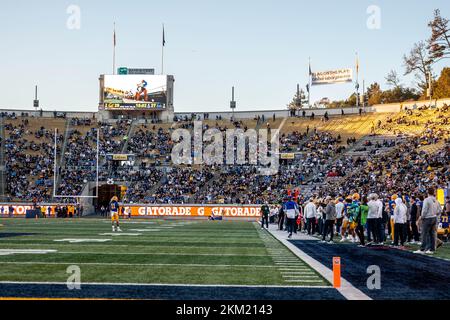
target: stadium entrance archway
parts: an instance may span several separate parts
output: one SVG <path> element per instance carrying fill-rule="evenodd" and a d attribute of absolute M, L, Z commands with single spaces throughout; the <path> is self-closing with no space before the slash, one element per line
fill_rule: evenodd
<path fill-rule="evenodd" d="M 121 186 L 115 184 L 111 185 L 107 184 L 99 187 L 98 191 L 98 195 L 96 207 L 99 208 L 102 206 L 108 207 L 110 201 L 113 196 L 117 196 L 121 201 Z"/>

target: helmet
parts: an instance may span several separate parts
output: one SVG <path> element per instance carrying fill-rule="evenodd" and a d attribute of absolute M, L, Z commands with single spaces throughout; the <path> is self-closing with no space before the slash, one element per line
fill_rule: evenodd
<path fill-rule="evenodd" d="M 360 195 L 358 193 L 354 193 L 356 194 L 353 194 L 352 199 L 355 200 L 359 200 L 360 199 Z"/>
<path fill-rule="evenodd" d="M 398 196 L 399 195 L 395 194 L 393 195 L 392 195 L 391 199 L 395 201 L 398 197 Z"/>
<path fill-rule="evenodd" d="M 117 196 L 113 196 L 111 200 L 112 201 L 118 201 L 118 197 Z"/>

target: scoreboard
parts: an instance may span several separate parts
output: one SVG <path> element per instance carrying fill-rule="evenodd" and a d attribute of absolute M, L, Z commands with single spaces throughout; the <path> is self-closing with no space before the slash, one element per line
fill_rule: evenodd
<path fill-rule="evenodd" d="M 100 96 L 99 109 L 102 110 L 165 110 L 172 107 L 173 85 L 173 77 L 165 75 L 154 75 L 142 74 L 138 75 L 132 74 L 124 74 L 122 75 L 104 75 L 100 76 Z"/>

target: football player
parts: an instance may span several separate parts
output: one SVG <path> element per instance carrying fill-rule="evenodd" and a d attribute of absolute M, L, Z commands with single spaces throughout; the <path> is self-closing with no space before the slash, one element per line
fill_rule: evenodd
<path fill-rule="evenodd" d="M 120 229 L 119 222 L 119 205 L 117 196 L 113 196 L 110 202 L 110 207 L 112 226 L 112 231 L 115 232 L 121 232 L 122 230 Z"/>

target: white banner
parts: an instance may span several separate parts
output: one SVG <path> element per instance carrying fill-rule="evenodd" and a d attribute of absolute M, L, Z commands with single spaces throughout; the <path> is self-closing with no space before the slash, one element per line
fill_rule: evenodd
<path fill-rule="evenodd" d="M 328 71 L 318 72 L 312 72 L 312 85 L 330 84 L 339 83 L 352 82 L 353 78 L 353 72 L 351 68 L 346 68 L 348 69 L 341 69 Z"/>

